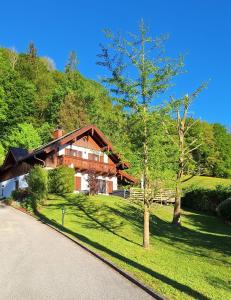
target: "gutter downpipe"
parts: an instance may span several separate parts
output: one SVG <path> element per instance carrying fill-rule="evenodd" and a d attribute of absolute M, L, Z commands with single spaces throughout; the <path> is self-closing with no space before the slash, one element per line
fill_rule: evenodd
<path fill-rule="evenodd" d="M 45 165 L 45 161 L 37 157 L 36 158 L 36 154 L 34 154 L 34 158 L 41 162 L 42 162 L 43 166 L 44 168 L 46 164 Z"/>

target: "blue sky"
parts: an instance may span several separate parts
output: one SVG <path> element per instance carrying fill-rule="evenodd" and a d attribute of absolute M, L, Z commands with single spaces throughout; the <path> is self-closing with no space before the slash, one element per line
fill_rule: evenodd
<path fill-rule="evenodd" d="M 173 57 L 181 53 L 187 55 L 185 60 L 187 73 L 177 78 L 176 85 L 171 90 L 171 94 L 178 96 L 194 90 L 201 82 L 210 79 L 209 86 L 198 98 L 193 108 L 195 116 L 211 122 L 219 122 L 231 128 L 231 73 L 231 19 L 231 1 L 227 0 L 149 0 L 123 1 L 119 0 L 113 1 L 108 0 L 88 1 L 61 0 L 53 1 L 49 0 L 31 1 L 9 1 L 1 2 L 0 25 L 0 46 L 15 47 L 18 52 L 26 50 L 29 42 L 34 41 L 40 56 L 48 56 L 54 60 L 57 68 L 62 70 L 67 60 L 68 55 L 71 50 L 76 50 L 80 63 L 79 68 L 84 76 L 97 80 L 105 71 L 95 64 L 100 42 L 104 42 L 102 28 L 109 28 L 113 31 L 130 32 L 135 32 L 140 19 L 143 18 L 154 36 L 164 33 L 168 33 L 170 38 L 166 45 L 168 55 Z"/>

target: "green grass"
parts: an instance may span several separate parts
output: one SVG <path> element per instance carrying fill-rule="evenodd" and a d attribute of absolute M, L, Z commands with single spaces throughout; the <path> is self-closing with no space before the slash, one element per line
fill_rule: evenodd
<path fill-rule="evenodd" d="M 172 206 L 153 206 L 153 213 L 151 217 L 151 248 L 146 252 L 142 247 L 142 212 L 138 207 L 119 197 L 100 196 L 90 197 L 71 195 L 65 198 L 50 195 L 49 199 L 44 206 L 40 208 L 40 215 L 54 225 L 60 227 L 61 219 L 61 207 L 65 204 L 66 210 L 64 231 L 78 239 L 82 243 L 116 264 L 136 277 L 147 285 L 171 299 L 231 299 L 230 293 L 231 275 L 230 269 L 231 265 L 231 226 L 224 224 L 217 217 L 192 212 L 184 211 L 182 219 L 184 228 L 174 228 L 170 223 L 172 215 Z"/>
<path fill-rule="evenodd" d="M 187 181 L 186 180 L 183 184 L 183 188 L 185 188 L 191 185 L 195 185 L 199 187 L 210 188 L 216 188 L 217 185 L 224 185 L 226 186 L 231 185 L 231 179 L 216 178 L 212 177 L 200 176 L 195 176 L 193 177 Z M 185 177 L 185 179 L 189 178 L 190 177 Z"/>

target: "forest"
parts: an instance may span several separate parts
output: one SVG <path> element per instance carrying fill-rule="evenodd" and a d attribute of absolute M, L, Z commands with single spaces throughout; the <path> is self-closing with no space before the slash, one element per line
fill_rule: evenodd
<path fill-rule="evenodd" d="M 95 124 L 113 144 L 115 148 L 131 165 L 129 172 L 137 177 L 141 175 L 140 157 L 142 153 L 142 134 L 137 116 L 132 109 L 127 109 L 111 95 L 107 89 L 100 83 L 84 77 L 79 71 L 76 54 L 71 52 L 63 72 L 56 69 L 52 60 L 47 57 L 40 57 L 34 44 L 30 43 L 26 53 L 17 53 L 14 49 L 0 48 L 0 164 L 2 163 L 9 147 L 20 147 L 31 150 L 49 141 L 53 131 L 57 126 L 61 126 L 65 132 L 90 124 Z M 187 166 L 186 173 L 217 177 L 231 178 L 231 134 L 227 128 L 221 124 L 211 124 L 200 119 L 187 133 L 186 139 L 189 143 L 196 136 L 201 146 L 191 152 L 191 160 Z M 151 111 L 152 117 L 149 123 L 150 159 L 152 167 L 161 172 L 174 173 L 177 161 L 175 157 L 177 151 L 166 133 L 162 120 L 166 118 L 169 123 L 169 116 L 164 116 L 158 111 Z M 173 139 L 176 133 L 170 131 Z M 195 122 L 191 117 L 189 122 Z M 176 122 L 172 118 L 171 122 Z"/>

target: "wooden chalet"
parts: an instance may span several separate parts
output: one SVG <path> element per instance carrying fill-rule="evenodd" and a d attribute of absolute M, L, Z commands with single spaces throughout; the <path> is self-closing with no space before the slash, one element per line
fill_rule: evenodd
<path fill-rule="evenodd" d="M 128 164 L 122 161 L 120 156 L 114 150 L 111 144 L 97 127 L 93 125 L 89 125 L 75 130 L 64 135 L 62 129 L 56 129 L 53 134 L 53 140 L 47 144 L 29 152 L 20 148 L 10 148 L 3 164 L 0 168 L 0 197 L 9 197 L 13 190 L 20 188 L 27 188 L 27 183 L 25 177 L 33 166 L 38 164 L 47 169 L 51 169 L 61 165 L 64 165 L 75 169 L 75 177 L 69 180 L 74 180 L 75 186 L 75 191 L 80 192 L 89 192 L 88 174 L 93 171 L 97 175 L 98 185 L 98 192 L 104 194 L 110 194 L 118 189 L 118 184 L 135 183 L 135 179 L 124 171 L 129 168 Z"/>

